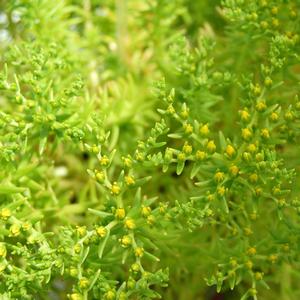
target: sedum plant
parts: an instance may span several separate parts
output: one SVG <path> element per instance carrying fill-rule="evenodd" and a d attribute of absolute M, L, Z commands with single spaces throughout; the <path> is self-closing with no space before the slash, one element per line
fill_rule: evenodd
<path fill-rule="evenodd" d="M 137 299 L 216 299 L 218 293 L 225 299 L 276 299 L 291 300 L 299 298 L 299 215 L 300 211 L 299 164 L 300 106 L 299 94 L 299 15 L 300 3 L 295 0 L 196 0 L 103 1 L 87 0 L 12 0 L 0 2 L 0 106 L 0 299 L 68 299 L 75 300 L 98 299 L 110 300 Z"/>

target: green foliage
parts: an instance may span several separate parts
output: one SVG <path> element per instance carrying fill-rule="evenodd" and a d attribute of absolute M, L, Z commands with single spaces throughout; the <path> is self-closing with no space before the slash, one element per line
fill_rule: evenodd
<path fill-rule="evenodd" d="M 298 98 L 299 88 L 300 41 L 299 2 L 295 0 L 232 0 L 216 1 L 172 0 L 125 1 L 61 0 L 14 0 L 0 2 L 0 107 L 0 299 L 103 299 L 107 300 L 140 299 L 211 299 L 210 292 L 222 293 L 229 299 L 274 299 L 293 300 L 299 298 L 299 225 L 300 203 L 299 168 L 300 102 Z"/>

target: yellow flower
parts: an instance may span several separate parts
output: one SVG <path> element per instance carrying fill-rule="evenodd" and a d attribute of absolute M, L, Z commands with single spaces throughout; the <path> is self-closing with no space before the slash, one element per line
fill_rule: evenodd
<path fill-rule="evenodd" d="M 269 261 L 273 264 L 278 260 L 278 256 L 275 254 L 271 254 L 268 259 L 269 259 Z"/>
<path fill-rule="evenodd" d="M 109 163 L 109 158 L 105 155 L 103 155 L 99 160 L 101 166 L 107 166 Z"/>
<path fill-rule="evenodd" d="M 204 160 L 206 158 L 207 154 L 207 153 L 203 151 L 197 150 L 196 155 L 195 155 L 197 160 Z"/>
<path fill-rule="evenodd" d="M 265 101 L 263 100 L 259 100 L 256 105 L 256 107 L 257 111 L 261 112 L 265 110 L 267 106 L 266 105 Z"/>
<path fill-rule="evenodd" d="M 186 154 L 188 155 L 192 153 L 192 149 L 193 150 L 191 145 L 190 145 L 186 142 L 183 147 L 183 150 L 182 151 Z"/>
<path fill-rule="evenodd" d="M 73 294 L 69 295 L 70 300 L 82 300 L 83 299 L 81 295 L 77 293 L 71 293 Z"/>
<path fill-rule="evenodd" d="M 99 152 L 99 147 L 97 145 L 93 145 L 91 149 L 94 154 L 100 153 Z"/>
<path fill-rule="evenodd" d="M 215 200 L 213 199 L 215 198 L 213 194 L 209 193 L 207 196 L 207 200 L 211 202 L 211 201 Z"/>
<path fill-rule="evenodd" d="M 0 243 L 0 257 L 4 258 L 5 257 L 6 257 L 7 252 L 6 247 L 4 243 Z"/>
<path fill-rule="evenodd" d="M 271 78 L 270 77 L 266 77 L 264 81 L 264 84 L 268 87 L 270 87 L 271 86 L 273 82 Z"/>
<path fill-rule="evenodd" d="M 275 28 L 279 26 L 279 20 L 276 18 L 272 18 L 272 24 Z"/>
<path fill-rule="evenodd" d="M 124 224 L 127 229 L 132 230 L 136 227 L 135 222 L 132 218 L 129 218 L 125 220 Z"/>
<path fill-rule="evenodd" d="M 235 165 L 232 165 L 229 170 L 230 172 L 233 176 L 237 176 L 239 172 L 239 168 Z"/>
<path fill-rule="evenodd" d="M 255 278 L 257 281 L 262 280 L 263 276 L 263 273 L 261 272 L 256 272 L 255 274 Z"/>
<path fill-rule="evenodd" d="M 245 128 L 243 129 L 242 130 L 242 135 L 243 139 L 247 140 L 251 138 L 252 136 L 252 132 L 249 128 Z"/>
<path fill-rule="evenodd" d="M 89 280 L 87 278 L 83 277 L 79 280 L 79 287 L 82 289 L 86 289 L 89 285 Z"/>
<path fill-rule="evenodd" d="M 181 153 L 178 153 L 177 157 L 179 161 L 185 161 L 186 157 L 185 153 L 179 152 Z"/>
<path fill-rule="evenodd" d="M 250 260 L 248 260 L 245 264 L 245 265 L 248 269 L 252 269 L 253 267 L 253 262 Z"/>
<path fill-rule="evenodd" d="M 104 172 L 100 171 L 96 171 L 95 176 L 95 177 L 97 180 L 98 181 L 101 183 L 104 181 L 105 177 Z"/>
<path fill-rule="evenodd" d="M 226 191 L 224 186 L 221 186 L 217 188 L 217 192 L 219 196 L 224 196 Z"/>
<path fill-rule="evenodd" d="M 104 226 L 100 226 L 96 228 L 96 232 L 98 235 L 99 236 L 102 238 L 105 236 L 106 236 L 107 232 L 107 230 Z"/>
<path fill-rule="evenodd" d="M 77 277 L 78 275 L 78 269 L 74 267 L 71 267 L 70 270 L 70 275 L 73 277 Z"/>
<path fill-rule="evenodd" d="M 256 145 L 252 143 L 253 144 L 250 144 L 247 148 L 249 152 L 254 153 L 258 150 L 257 149 Z"/>
<path fill-rule="evenodd" d="M 272 112 L 270 116 L 271 121 L 275 122 L 276 121 L 280 118 L 279 117 L 277 113 L 276 112 Z"/>
<path fill-rule="evenodd" d="M 229 145 L 227 145 L 226 150 L 225 150 L 227 155 L 230 157 L 231 157 L 235 154 L 235 150 L 233 146 Z"/>
<path fill-rule="evenodd" d="M 261 88 L 257 83 L 253 88 L 252 86 L 253 93 L 257 96 L 261 94 Z"/>
<path fill-rule="evenodd" d="M 237 266 L 237 264 L 238 264 L 236 259 L 231 259 L 230 262 L 231 267 L 233 267 L 233 268 Z"/>
<path fill-rule="evenodd" d="M 251 247 L 247 250 L 247 254 L 252 256 L 256 254 L 257 252 L 255 247 Z"/>
<path fill-rule="evenodd" d="M 209 124 L 204 124 L 206 125 L 201 126 L 199 130 L 199 131 L 202 136 L 206 136 L 208 135 L 210 131 L 208 125 Z"/>
<path fill-rule="evenodd" d="M 190 134 L 193 133 L 193 126 L 191 124 L 187 123 L 186 122 L 183 126 L 184 130 L 186 134 Z"/>
<path fill-rule="evenodd" d="M 80 253 L 82 247 L 80 243 L 77 243 L 74 247 L 75 254 L 76 252 L 77 254 Z"/>
<path fill-rule="evenodd" d="M 223 181 L 225 177 L 224 178 L 224 173 L 222 172 L 217 172 L 214 177 L 217 182 L 219 182 Z"/>
<path fill-rule="evenodd" d="M 148 206 L 142 206 L 141 212 L 142 216 L 146 217 L 150 215 L 151 213 L 151 208 Z"/>
<path fill-rule="evenodd" d="M 77 225 L 76 230 L 81 238 L 83 236 L 85 235 L 87 231 L 86 230 L 86 226 L 78 226 Z"/>
<path fill-rule="evenodd" d="M 142 257 L 144 253 L 144 249 L 142 247 L 138 247 L 133 251 L 135 252 L 135 256 L 138 257 Z"/>
<path fill-rule="evenodd" d="M 147 218 L 147 222 L 149 225 L 153 225 L 155 222 L 155 217 L 153 215 L 149 215 Z"/>
<path fill-rule="evenodd" d="M 258 175 L 255 173 L 254 173 L 250 175 L 249 178 L 250 182 L 255 183 L 256 183 L 258 179 Z"/>
<path fill-rule="evenodd" d="M 11 236 L 14 236 L 15 237 L 19 235 L 20 233 L 21 226 L 20 225 L 15 223 L 16 224 L 11 225 L 10 230 Z"/>
<path fill-rule="evenodd" d="M 135 181 L 133 176 L 127 175 L 129 176 L 125 176 L 125 183 L 129 186 L 135 184 Z"/>
<path fill-rule="evenodd" d="M 131 237 L 128 235 L 124 235 L 120 240 L 121 243 L 123 247 L 129 247 L 127 246 L 131 245 L 132 241 Z"/>
<path fill-rule="evenodd" d="M 271 12 L 273 15 L 277 15 L 278 13 L 278 7 L 274 6 L 271 10 Z"/>
<path fill-rule="evenodd" d="M 269 25 L 268 22 L 264 21 L 262 21 L 261 20 L 260 25 L 262 29 L 267 29 Z"/>
<path fill-rule="evenodd" d="M 22 224 L 22 228 L 24 231 L 28 231 L 31 227 L 31 224 L 27 222 L 26 222 Z"/>
<path fill-rule="evenodd" d="M 270 134 L 268 129 L 266 128 L 265 128 L 261 130 L 261 135 L 262 137 L 267 139 L 268 138 L 270 137 Z"/>
<path fill-rule="evenodd" d="M 170 104 L 167 109 L 167 112 L 170 114 L 174 114 L 175 112 L 175 110 L 172 104 Z"/>
<path fill-rule="evenodd" d="M 216 150 L 216 146 L 213 140 L 210 140 L 207 144 L 207 146 L 206 146 L 208 150 L 210 153 L 214 153 Z"/>
<path fill-rule="evenodd" d="M 117 208 L 115 212 L 115 217 L 118 219 L 123 219 L 125 216 L 125 209 L 123 208 Z"/>
<path fill-rule="evenodd" d="M 189 114 L 189 113 L 188 109 L 185 109 L 181 111 L 181 115 L 183 119 L 187 119 Z"/>
<path fill-rule="evenodd" d="M 247 227 L 245 229 L 244 227 L 244 232 L 246 236 L 249 236 L 254 233 L 252 232 L 251 228 Z"/>
<path fill-rule="evenodd" d="M 108 300 L 114 300 L 116 296 L 116 295 L 115 291 L 112 290 L 108 291 L 105 295 L 105 299 Z"/>
<path fill-rule="evenodd" d="M 292 112 L 291 111 L 287 111 L 284 116 L 287 121 L 290 121 L 294 119 L 294 116 Z"/>
<path fill-rule="evenodd" d="M 131 168 L 132 166 L 132 159 L 129 157 L 122 157 L 123 162 L 124 164 L 127 168 Z"/>
<path fill-rule="evenodd" d="M 111 193 L 114 195 L 118 195 L 119 194 L 121 189 L 120 188 L 116 182 L 114 182 L 111 188 Z"/>
<path fill-rule="evenodd" d="M 0 214 L 1 219 L 7 220 L 11 215 L 11 212 L 9 208 L 2 208 Z"/>
<path fill-rule="evenodd" d="M 250 116 L 249 112 L 246 110 L 242 110 L 241 112 L 240 110 L 240 115 L 242 120 L 244 121 L 248 121 Z"/>

